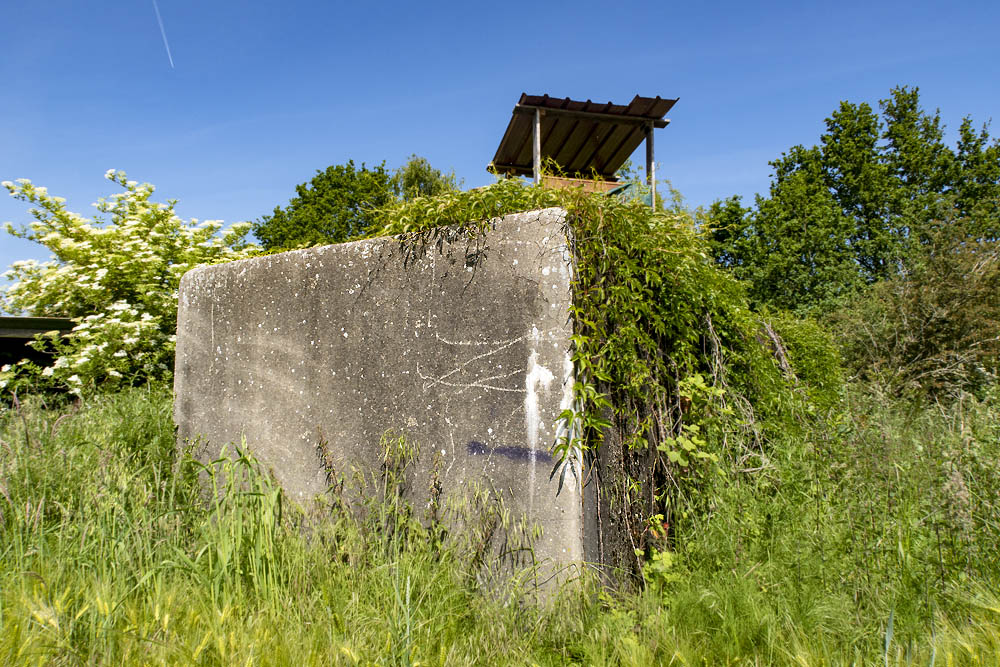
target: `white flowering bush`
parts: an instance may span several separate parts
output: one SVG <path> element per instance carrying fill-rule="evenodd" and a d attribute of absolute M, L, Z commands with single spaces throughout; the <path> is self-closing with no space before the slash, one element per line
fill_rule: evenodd
<path fill-rule="evenodd" d="M 150 200 L 155 187 L 128 180 L 124 171 L 109 170 L 104 176 L 124 189 L 93 204 L 102 215 L 92 220 L 66 209 L 64 200 L 25 179 L 1 183 L 13 197 L 31 204 L 32 223 L 21 230 L 6 222 L 7 233 L 43 244 L 53 253 L 50 262 L 30 260 L 15 262 L 2 276 L 13 282 L 0 291 L 5 311 L 30 316 L 58 316 L 74 318 L 76 325 L 65 337 L 52 333 L 34 342 L 35 347 L 54 352 L 54 364 L 44 368 L 25 361 L 0 370 L 0 389 L 25 382 L 59 384 L 79 395 L 102 386 L 147 379 L 165 379 L 171 374 L 174 354 L 178 288 L 181 275 L 195 266 L 244 258 L 260 249 L 244 241 L 251 224 L 239 222 L 220 234 L 221 221 L 183 221 L 174 212 L 175 201 L 160 204 Z"/>

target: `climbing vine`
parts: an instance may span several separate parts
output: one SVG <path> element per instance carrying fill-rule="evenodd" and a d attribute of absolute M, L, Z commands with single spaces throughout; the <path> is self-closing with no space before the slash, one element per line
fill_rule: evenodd
<path fill-rule="evenodd" d="M 439 225 L 468 223 L 464 229 L 474 237 L 491 228 L 490 220 L 514 212 L 557 206 L 567 209 L 567 232 L 575 265 L 572 304 L 575 407 L 562 413 L 554 453 L 559 462 L 553 472 L 563 481 L 573 459 L 585 461 L 587 474 L 598 474 L 609 496 L 599 499 L 599 511 L 610 518 L 601 534 L 611 535 L 606 552 L 618 566 L 638 574 L 643 556 L 671 539 L 670 524 L 675 513 L 690 511 L 692 492 L 708 475 L 721 473 L 720 459 L 746 466 L 767 456 L 762 418 L 782 412 L 795 395 L 771 344 L 780 342 L 748 307 L 741 285 L 715 267 L 689 213 L 679 207 L 654 212 L 647 206 L 599 194 L 545 189 L 509 179 L 486 188 L 415 200 L 380 210 L 378 235 L 403 234 L 412 239 Z M 650 517 L 661 517 L 656 531 L 650 531 Z M 740 429 L 751 437 L 731 438 Z"/>

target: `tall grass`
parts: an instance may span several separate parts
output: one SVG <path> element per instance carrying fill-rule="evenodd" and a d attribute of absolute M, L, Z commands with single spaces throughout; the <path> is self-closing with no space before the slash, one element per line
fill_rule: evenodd
<path fill-rule="evenodd" d="M 677 623 L 689 633 L 702 632 L 706 638 L 705 650 L 720 658 L 756 652 L 766 645 L 768 661 L 785 651 L 789 659 L 810 655 L 808 662 L 928 664 L 946 643 L 953 658 L 967 628 L 979 639 L 969 644 L 969 654 L 993 663 L 1000 618 L 996 614 L 1000 576 L 1000 416 L 996 401 L 963 400 L 950 405 L 901 403 L 855 390 L 831 413 L 778 429 L 763 470 L 740 472 L 731 461 L 728 474 L 705 491 L 704 510 L 679 527 L 678 547 L 683 582 L 668 587 L 667 606 L 685 610 Z"/>
<path fill-rule="evenodd" d="M 457 535 L 440 534 L 443 524 L 428 524 L 403 499 L 399 488 L 408 457 L 403 440 L 386 440 L 384 469 L 372 478 L 357 480 L 370 500 L 359 505 L 346 503 L 343 487 L 336 483 L 327 502 L 304 513 L 288 506 L 264 469 L 237 447 L 208 466 L 176 452 L 168 389 L 152 388 L 96 397 L 79 406 L 46 407 L 37 399 L 4 411 L 0 423 L 0 664 L 64 663 L 109 664 L 161 663 L 200 664 L 528 664 L 549 624 L 549 612 L 512 602 L 522 596 L 480 592 L 481 542 L 505 523 L 503 508 L 480 491 L 466 507 L 466 529 Z M 515 536 L 522 527 L 510 519 L 506 528 Z"/>
<path fill-rule="evenodd" d="M 544 605 L 530 604 L 517 590 L 496 596 L 493 579 L 483 589 L 481 551 L 503 513 L 488 497 L 471 498 L 462 530 L 449 531 L 428 513 L 447 511 L 441 506 L 413 509 L 398 492 L 410 452 L 400 440 L 385 440 L 385 467 L 364 481 L 368 504 L 348 504 L 334 474 L 330 497 L 306 514 L 287 505 L 265 471 L 239 448 L 203 467 L 175 450 L 168 390 L 149 388 L 96 397 L 81 405 L 44 406 L 38 398 L 0 411 L 0 664 L 490 664 L 994 664 L 1000 654 L 1000 535 L 999 411 L 994 401 L 922 406 L 896 405 L 859 393 L 828 416 L 783 427 L 764 470 L 730 472 L 706 489 L 703 511 L 679 521 L 671 559 L 660 560 L 643 592 L 610 594 L 585 581 L 563 589 Z"/>

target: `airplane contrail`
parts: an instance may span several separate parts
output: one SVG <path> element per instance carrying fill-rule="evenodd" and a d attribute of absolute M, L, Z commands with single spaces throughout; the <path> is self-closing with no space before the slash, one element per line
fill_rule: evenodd
<path fill-rule="evenodd" d="M 158 7 L 156 0 L 152 0 L 154 9 L 161 33 L 170 65 L 173 70 L 174 68 L 174 64 L 171 53 L 164 26 Z"/>

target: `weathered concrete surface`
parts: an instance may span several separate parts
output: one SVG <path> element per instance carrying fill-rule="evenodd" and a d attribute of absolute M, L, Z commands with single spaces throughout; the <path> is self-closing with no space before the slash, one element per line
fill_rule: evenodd
<path fill-rule="evenodd" d="M 566 564 L 584 561 L 584 515 L 579 480 L 571 474 L 560 495 L 549 477 L 556 418 L 570 404 L 573 372 L 570 356 L 570 264 L 562 209 L 549 209 L 504 217 L 484 236 L 475 241 L 451 227 L 416 241 L 383 238 L 285 253 L 192 270 L 181 281 L 177 345 L 175 414 L 181 439 L 201 439 L 212 452 L 244 435 L 250 449 L 271 468 L 290 496 L 304 504 L 326 490 L 326 479 L 316 451 L 318 439 L 325 438 L 340 470 L 352 465 L 378 469 L 380 437 L 388 428 L 403 433 L 422 448 L 414 489 L 426 489 L 432 451 L 441 453 L 444 493 L 455 493 L 474 480 L 487 479 L 504 493 L 508 508 L 541 525 L 544 534 L 535 547 L 538 560 Z"/>

